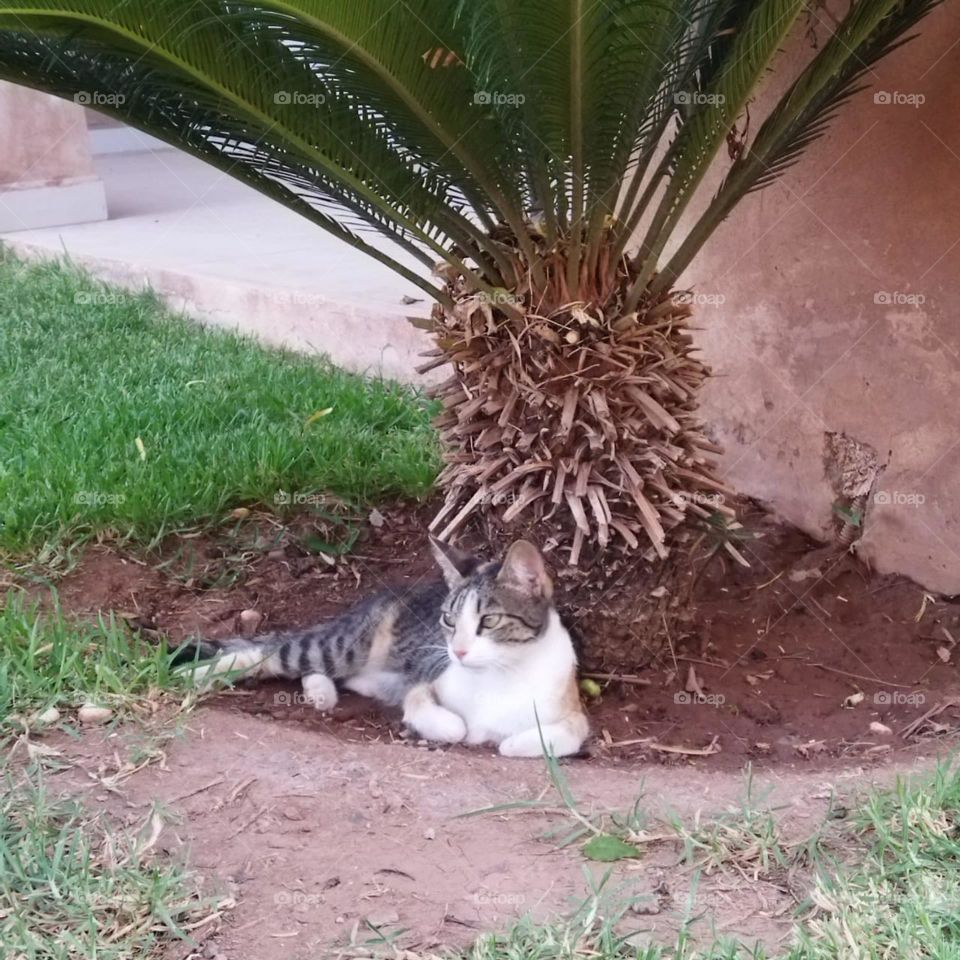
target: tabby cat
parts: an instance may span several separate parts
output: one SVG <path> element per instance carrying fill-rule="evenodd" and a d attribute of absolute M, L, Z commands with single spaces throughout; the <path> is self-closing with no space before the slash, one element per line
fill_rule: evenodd
<path fill-rule="evenodd" d="M 540 757 L 545 746 L 556 756 L 578 753 L 588 733 L 588 723 L 581 706 L 576 679 L 576 659 L 570 638 L 552 602 L 552 584 L 539 550 L 527 541 L 514 542 L 501 562 L 483 562 L 433 538 L 432 548 L 444 580 L 407 589 L 382 591 L 326 623 L 305 629 L 267 635 L 254 640 L 233 639 L 217 647 L 200 643 L 200 656 L 214 656 L 211 662 L 192 666 L 196 680 L 204 684 L 217 674 L 240 672 L 245 676 L 300 678 L 305 698 L 320 710 L 329 710 L 337 703 L 337 684 L 390 705 L 402 705 L 404 722 L 423 738 L 438 742 L 495 743 L 503 756 Z"/>

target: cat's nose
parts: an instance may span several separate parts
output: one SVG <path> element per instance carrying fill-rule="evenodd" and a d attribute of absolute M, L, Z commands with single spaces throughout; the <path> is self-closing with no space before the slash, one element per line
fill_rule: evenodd
<path fill-rule="evenodd" d="M 459 660 L 463 660 L 468 652 L 466 649 L 454 649 L 453 652 L 454 656 Z"/>

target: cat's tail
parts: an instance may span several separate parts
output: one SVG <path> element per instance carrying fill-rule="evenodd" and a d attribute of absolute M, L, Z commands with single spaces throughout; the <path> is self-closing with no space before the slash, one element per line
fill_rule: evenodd
<path fill-rule="evenodd" d="M 190 674 L 198 685 L 207 685 L 214 677 L 228 675 L 231 679 L 248 678 L 297 678 L 310 671 L 311 663 L 305 663 L 300 653 L 306 646 L 305 637 L 296 633 L 286 634 L 267 634 L 252 640 L 237 637 L 219 642 L 192 640 L 178 647 L 172 660 L 172 665 Z"/>

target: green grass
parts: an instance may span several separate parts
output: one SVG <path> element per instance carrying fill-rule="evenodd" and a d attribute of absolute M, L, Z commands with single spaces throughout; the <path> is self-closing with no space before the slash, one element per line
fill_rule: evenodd
<path fill-rule="evenodd" d="M 87 703 L 108 708 L 119 714 L 149 711 L 148 702 L 157 700 L 160 691 L 188 691 L 189 680 L 171 671 L 169 654 L 163 646 L 150 644 L 131 636 L 130 632 L 113 618 L 100 618 L 95 622 L 66 620 L 54 601 L 42 611 L 37 603 L 26 602 L 21 594 L 8 593 L 0 611 L 0 740 L 34 725 L 33 717 L 52 708 L 59 710 L 67 723 L 73 719 L 72 711 Z"/>
<path fill-rule="evenodd" d="M 53 264 L 26 264 L 0 252 L 0 522 L 0 549 L 17 556 L 40 549 L 45 543 L 103 532 L 144 540 L 174 528 L 217 516 L 230 507 L 254 503 L 273 505 L 280 491 L 299 498 L 324 490 L 359 504 L 394 495 L 421 496 L 429 490 L 438 468 L 437 440 L 429 424 L 428 404 L 408 389 L 347 374 L 320 360 L 263 348 L 246 338 L 205 328 L 170 313 L 150 294 L 131 294 L 104 286 L 72 268 Z"/>
<path fill-rule="evenodd" d="M 8 779 L 0 788 L 0 940 L 2 955 L 11 960 L 110 960 L 158 955 L 162 943 L 187 935 L 183 927 L 211 912 L 212 907 L 203 903 L 189 874 L 178 864 L 153 856 L 150 842 L 162 823 L 154 811 L 137 831 L 127 832 L 77 803 L 50 796 L 43 775 L 34 768 L 15 785 Z"/>
<path fill-rule="evenodd" d="M 643 922 L 631 921 L 626 911 L 630 901 L 609 893 L 603 882 L 570 918 L 547 926 L 522 919 L 505 933 L 483 936 L 460 960 L 748 960 L 955 960 L 960 957 L 960 768 L 952 763 L 940 765 L 933 774 L 898 781 L 894 790 L 871 792 L 858 812 L 846 821 L 832 820 L 827 841 L 820 832 L 809 879 L 810 891 L 783 949 L 771 954 L 760 945 L 729 938 L 708 943 L 698 942 L 686 921 L 674 942 L 667 946 L 648 943 L 643 935 L 627 940 Z M 686 842 L 691 834 L 722 840 L 704 845 L 712 868 L 742 860 L 739 842 L 728 843 L 736 828 L 725 818 L 716 829 L 700 826 L 694 831 L 678 831 L 678 840 Z M 759 835 L 771 848 L 778 845 L 766 815 L 755 817 L 738 832 L 744 837 Z M 716 856 L 722 846 L 730 855 Z"/>
<path fill-rule="evenodd" d="M 140 641 L 111 618 L 92 623 L 66 621 L 53 598 L 42 606 L 10 592 L 0 607 L 0 769 L 0 957 L 21 960 L 110 960 L 160 955 L 164 944 L 189 934 L 186 928 L 207 916 L 214 908 L 199 897 L 193 877 L 179 864 L 156 855 L 152 848 L 163 822 L 158 811 L 143 811 L 141 821 L 128 830 L 111 823 L 103 813 L 55 795 L 48 785 L 56 782 L 45 770 L 62 770 L 68 763 L 63 753 L 42 739 L 55 726 L 72 733 L 78 726 L 77 709 L 86 703 L 109 708 L 117 718 L 136 716 L 151 717 L 164 692 L 181 692 L 189 682 L 171 672 L 166 650 Z M 131 752 L 130 762 L 146 764 L 164 756 L 150 741 L 149 726 Z M 126 765 L 117 768 L 117 783 L 129 772 Z"/>

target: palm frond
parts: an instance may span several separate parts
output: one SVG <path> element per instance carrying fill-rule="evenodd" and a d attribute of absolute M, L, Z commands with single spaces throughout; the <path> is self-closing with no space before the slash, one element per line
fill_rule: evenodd
<path fill-rule="evenodd" d="M 652 288 L 654 294 L 669 289 L 715 229 L 746 194 L 767 187 L 797 162 L 805 149 L 823 135 L 841 107 L 853 96 L 864 89 L 863 78 L 873 65 L 913 37 L 906 34 L 943 0 L 916 0 L 908 4 L 899 0 L 862 0 L 851 11 L 779 101 L 759 130 L 752 144 L 736 160 L 717 193 L 677 251 L 661 272 Z"/>
<path fill-rule="evenodd" d="M 804 0 L 760 0 L 750 11 L 732 42 L 727 55 L 713 73 L 713 78 L 701 93 L 699 102 L 679 131 L 669 150 L 670 179 L 642 243 L 639 256 L 643 267 L 628 298 L 628 307 L 633 308 L 643 294 L 657 267 L 660 255 L 740 113 L 778 53 L 804 6 Z"/>

